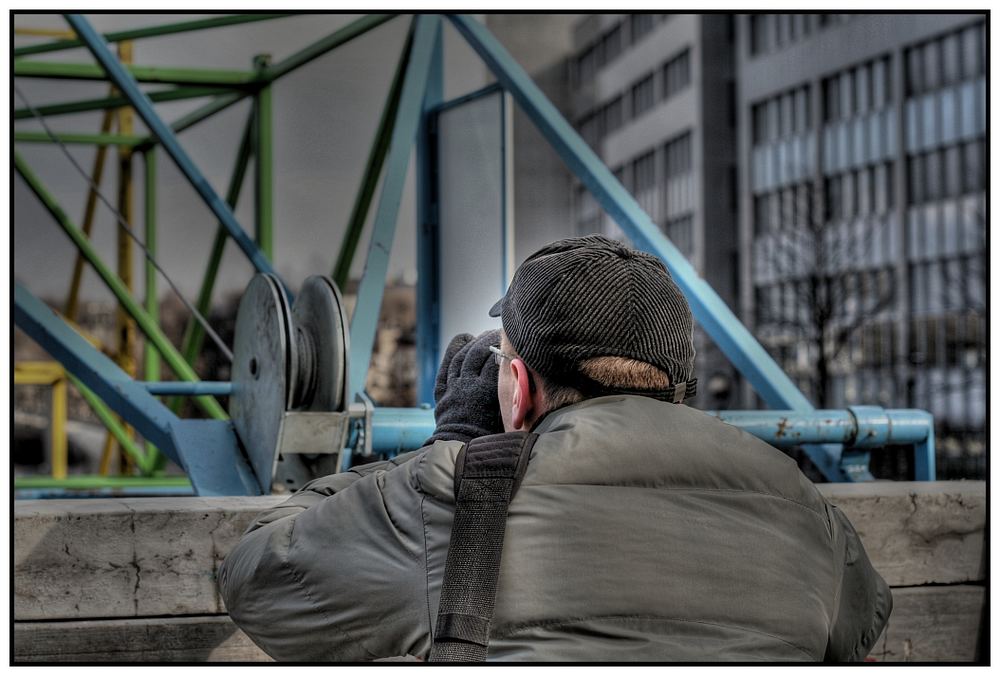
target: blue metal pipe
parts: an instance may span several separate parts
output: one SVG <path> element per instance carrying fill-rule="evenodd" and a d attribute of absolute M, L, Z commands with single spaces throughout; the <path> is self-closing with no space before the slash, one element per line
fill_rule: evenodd
<path fill-rule="evenodd" d="M 206 395 L 219 396 L 229 396 L 232 392 L 232 382 L 221 382 L 203 381 L 199 382 L 148 381 L 141 383 L 151 395 L 169 395 L 192 396 Z"/>
<path fill-rule="evenodd" d="M 909 410 L 910 418 L 895 421 L 894 425 L 907 430 L 911 425 L 915 427 L 926 427 L 930 432 L 924 441 L 916 443 L 914 450 L 915 470 L 915 480 L 920 481 L 936 481 L 936 453 L 933 416 L 928 412 L 920 410 Z"/>
<path fill-rule="evenodd" d="M 879 407 L 854 407 L 844 410 L 815 410 L 810 412 L 784 411 L 714 411 L 706 412 L 779 448 L 788 448 L 805 444 L 843 444 L 854 449 L 867 449 L 895 445 L 915 445 L 917 480 L 934 480 L 934 438 L 933 417 L 925 411 L 913 409 L 883 409 Z M 420 408 L 375 408 L 372 418 L 372 450 L 377 453 L 398 453 L 419 448 L 426 439 L 432 435 L 435 427 L 433 410 Z"/>
<path fill-rule="evenodd" d="M 708 413 L 761 439 L 774 446 L 785 448 L 808 443 L 822 443 L 843 444 L 852 448 L 877 448 L 889 445 L 904 445 L 922 443 L 933 434 L 932 418 L 924 411 L 909 409 L 886 409 L 865 406 L 833 410 L 820 409 L 811 412 L 779 411 L 717 411 Z"/>
<path fill-rule="evenodd" d="M 372 419 L 372 450 L 376 453 L 387 453 L 392 454 L 420 448 L 426 439 L 433 434 L 435 423 L 432 409 L 412 408 L 375 408 Z"/>
<path fill-rule="evenodd" d="M 224 200 L 220 198 L 180 144 L 172 129 L 157 114 L 150 99 L 140 88 L 136 80 L 113 54 L 102 37 L 97 33 L 83 16 L 78 14 L 66 14 L 65 18 L 105 71 L 112 82 L 127 97 L 150 131 L 158 140 L 199 195 L 245 254 L 257 271 L 276 274 L 270 262 L 240 225 Z"/>

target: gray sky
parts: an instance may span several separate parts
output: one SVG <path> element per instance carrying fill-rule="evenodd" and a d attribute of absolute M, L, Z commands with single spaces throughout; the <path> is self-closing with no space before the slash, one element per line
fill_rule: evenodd
<path fill-rule="evenodd" d="M 308 275 L 331 272 L 410 19 L 400 16 L 277 81 L 273 90 L 275 267 L 294 288 Z M 355 19 L 358 15 L 308 15 L 135 41 L 133 62 L 144 65 L 248 69 L 255 53 L 270 53 L 275 62 Z M 189 299 L 197 294 L 216 227 L 214 218 L 164 152 L 158 152 L 158 260 Z M 76 250 L 19 177 L 14 180 L 14 276 L 37 295 L 63 297 L 67 291 Z M 246 100 L 181 134 L 181 143 L 218 193 L 224 195 L 250 104 Z M 88 185 L 56 145 L 19 143 L 15 146 L 79 227 Z M 479 59 L 446 21 L 444 28 L 445 94 L 447 99 L 477 89 L 492 80 Z M 415 192 L 412 159 L 389 268 L 389 277 L 415 280 Z M 107 84 L 18 78 L 18 85 L 33 105 L 106 96 Z M 201 18 L 208 15 L 127 15 L 97 14 L 85 15 L 100 32 Z M 234 244 L 229 243 L 216 291 L 242 291 L 253 271 Z M 114 266 L 117 225 L 109 210 L 100 206 L 92 237 L 104 260 Z M 101 112 L 47 118 L 55 131 L 96 133 L 100 128 Z M 252 170 L 248 173 L 236 215 L 248 232 L 253 230 Z M 14 27 L 67 28 L 60 15 L 16 15 Z M 91 55 L 83 48 L 30 57 L 34 60 L 93 63 Z M 168 122 L 204 103 L 200 100 L 155 105 Z M 110 152 L 101 191 L 114 205 L 117 167 Z M 111 299 L 94 272 L 86 273 L 84 298 Z M 136 157 L 134 210 L 140 216 L 143 208 L 141 159 Z M 96 150 L 87 146 L 67 146 L 88 173 Z M 367 249 L 367 231 L 356 255 L 354 275 L 360 274 Z M 142 253 L 135 249 L 135 289 L 141 294 Z M 35 120 L 18 121 L 16 130 L 42 130 Z M 15 47 L 46 40 L 17 35 Z M 16 109 L 25 106 L 15 93 L 11 99 Z M 379 192 L 369 214 L 374 214 Z M 136 131 L 144 130 L 136 118 Z"/>

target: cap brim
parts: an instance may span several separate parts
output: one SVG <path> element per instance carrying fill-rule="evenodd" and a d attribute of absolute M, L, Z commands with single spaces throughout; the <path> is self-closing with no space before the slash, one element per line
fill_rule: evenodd
<path fill-rule="evenodd" d="M 505 296 L 499 299 L 492 307 L 489 311 L 489 316 L 493 317 L 497 317 L 501 316 L 502 311 L 502 307 Z"/>

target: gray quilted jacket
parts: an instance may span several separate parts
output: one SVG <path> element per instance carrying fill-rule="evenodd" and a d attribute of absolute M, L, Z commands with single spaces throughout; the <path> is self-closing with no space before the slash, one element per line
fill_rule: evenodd
<path fill-rule="evenodd" d="M 590 400 L 553 412 L 541 422 L 525 478 L 510 508 L 489 651 L 489 660 L 646 661 L 859 660 L 865 656 L 878 638 L 892 608 L 889 588 L 872 567 L 848 518 L 826 502 L 787 456 L 754 437 L 691 408 L 639 397 L 615 396 Z M 257 518 L 224 563 L 219 573 L 222 595 L 232 619 L 273 658 L 294 661 L 363 661 L 407 654 L 426 657 L 430 650 L 454 510 L 453 473 L 460 442 L 442 442 L 394 460 L 315 480 L 283 504 Z"/>

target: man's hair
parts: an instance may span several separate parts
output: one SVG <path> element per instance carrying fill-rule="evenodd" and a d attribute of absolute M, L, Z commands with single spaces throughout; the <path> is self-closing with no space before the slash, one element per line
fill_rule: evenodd
<path fill-rule="evenodd" d="M 665 389 L 671 384 L 669 376 L 662 370 L 648 363 L 629 358 L 610 356 L 588 358 L 581 363 L 580 371 L 588 378 L 607 388 L 636 390 L 657 389 Z M 580 402 L 588 398 L 576 388 L 556 383 L 533 371 L 545 393 L 546 402 L 550 411 Z M 511 344 L 510 349 L 514 356 L 520 357 Z"/>

